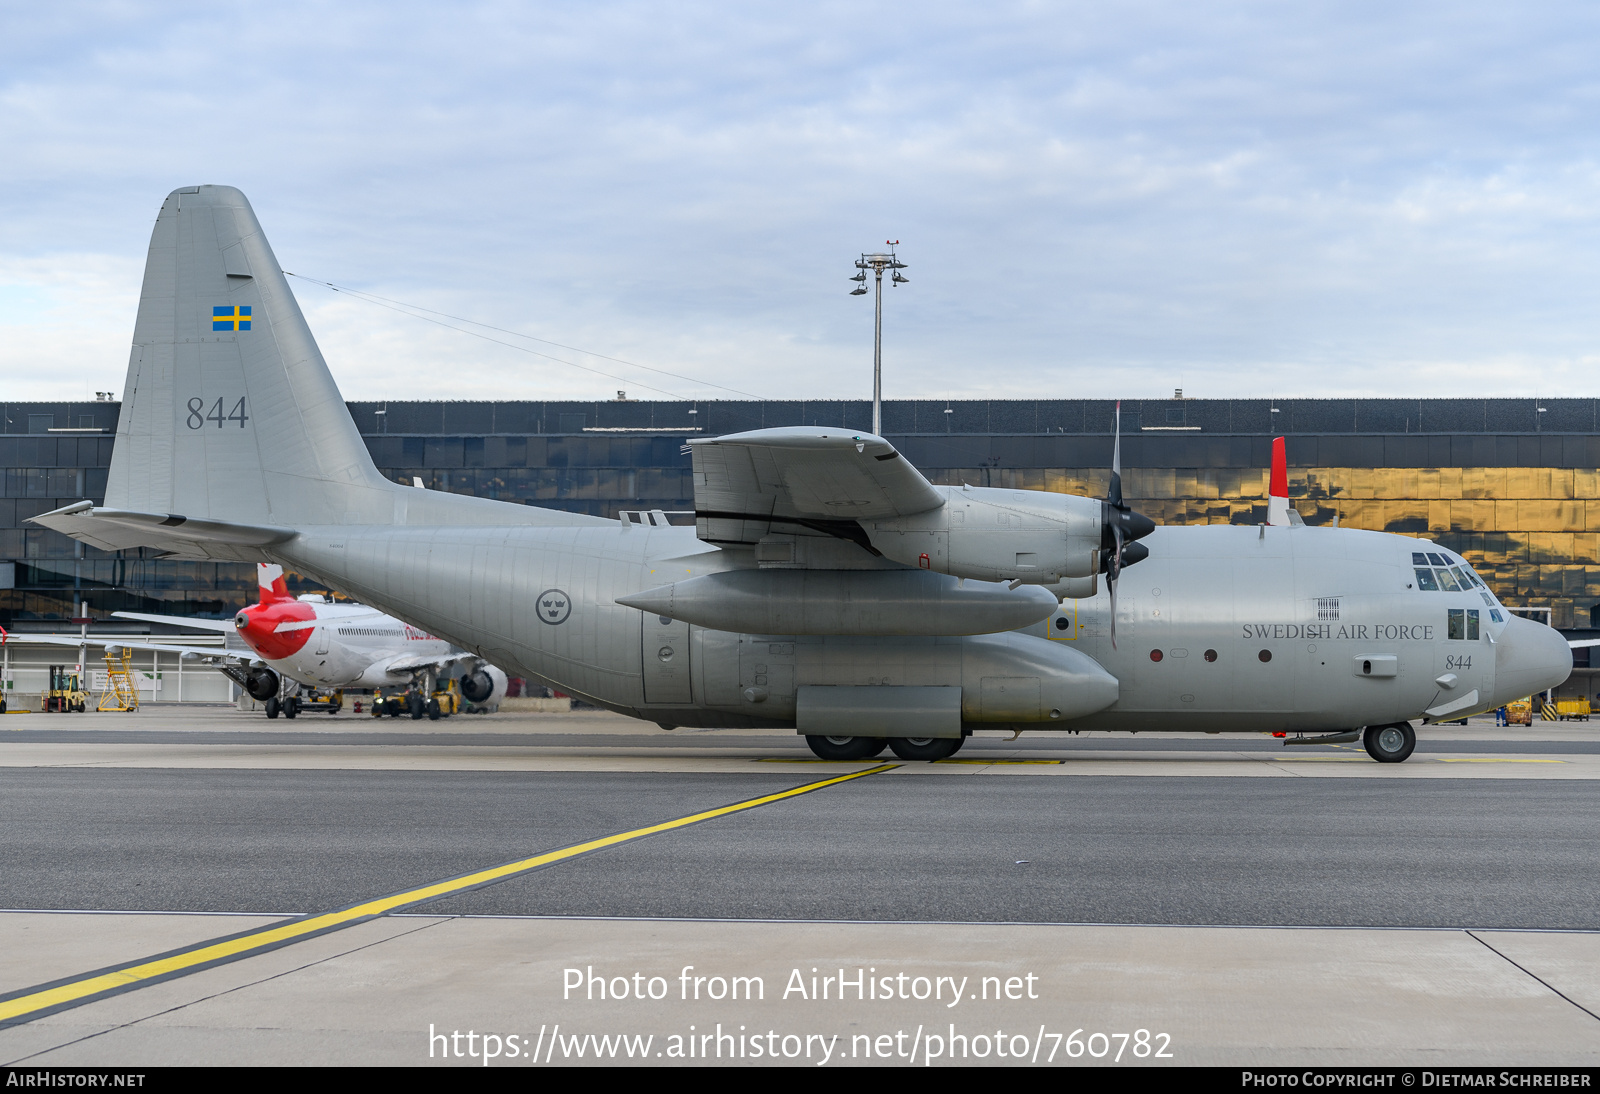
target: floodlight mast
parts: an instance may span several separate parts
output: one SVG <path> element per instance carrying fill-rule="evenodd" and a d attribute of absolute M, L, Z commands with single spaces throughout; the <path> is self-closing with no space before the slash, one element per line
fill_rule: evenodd
<path fill-rule="evenodd" d="M 885 242 L 891 248 L 888 253 L 862 254 L 861 258 L 855 265 L 859 272 L 852 280 L 858 283 L 849 295 L 864 295 L 867 291 L 865 284 L 867 269 L 874 271 L 875 281 L 874 375 L 873 380 L 872 433 L 881 436 L 881 377 L 882 275 L 885 269 L 892 270 L 891 285 L 908 283 L 908 279 L 902 276 L 898 271 L 907 267 L 898 261 L 894 248 L 898 246 L 899 240 Z"/>

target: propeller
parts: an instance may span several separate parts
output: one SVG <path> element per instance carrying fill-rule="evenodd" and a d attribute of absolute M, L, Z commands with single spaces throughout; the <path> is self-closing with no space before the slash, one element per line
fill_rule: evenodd
<path fill-rule="evenodd" d="M 1120 400 L 1115 411 L 1114 445 L 1108 494 L 1103 504 L 1102 550 L 1108 552 L 1104 565 L 1110 604 L 1112 646 L 1116 649 L 1116 630 L 1117 608 L 1116 585 L 1123 568 L 1149 557 L 1149 549 L 1136 541 L 1154 530 L 1154 522 L 1148 517 L 1129 508 L 1124 501 L 1120 469 Z"/>

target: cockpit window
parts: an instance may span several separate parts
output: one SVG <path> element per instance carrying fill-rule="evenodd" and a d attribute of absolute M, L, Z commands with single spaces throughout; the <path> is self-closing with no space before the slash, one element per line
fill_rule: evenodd
<path fill-rule="evenodd" d="M 1429 565 L 1428 559 L 1425 553 L 1417 552 L 1412 553 L 1412 562 L 1414 566 L 1424 566 Z"/>
<path fill-rule="evenodd" d="M 1444 591 L 1460 591 L 1460 587 L 1457 581 L 1453 571 L 1447 568 L 1438 568 L 1436 572 L 1440 585 Z"/>
<path fill-rule="evenodd" d="M 1418 567 L 1415 571 L 1418 589 L 1426 591 L 1437 591 L 1438 587 L 1431 569 Z"/>
<path fill-rule="evenodd" d="M 1428 553 L 1428 560 L 1432 565 L 1442 567 L 1450 565 L 1448 560 L 1440 554 L 1434 553 Z"/>

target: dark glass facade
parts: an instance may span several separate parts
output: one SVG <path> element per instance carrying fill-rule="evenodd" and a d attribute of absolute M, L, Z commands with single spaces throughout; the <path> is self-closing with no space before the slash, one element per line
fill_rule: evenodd
<path fill-rule="evenodd" d="M 1124 489 L 1132 505 L 1163 523 L 1258 523 L 1264 519 L 1271 437 L 1287 436 L 1291 496 L 1309 523 L 1384 530 L 1431 538 L 1469 558 L 1508 605 L 1550 607 L 1557 627 L 1583 631 L 1600 622 L 1600 400 L 1174 400 L 1123 402 Z M 866 430 L 871 412 L 867 402 L 618 402 L 352 402 L 348 407 L 379 468 L 390 478 L 431 488 L 607 516 L 623 509 L 691 509 L 692 486 L 685 439 L 796 423 Z M 250 567 L 151 560 L 134 551 L 112 556 L 24 523 L 26 518 L 84 497 L 103 498 L 118 403 L 5 404 L 0 460 L 5 476 L 0 508 L 0 624 L 64 620 L 84 598 L 97 616 L 119 609 L 222 616 L 254 598 Z M 884 407 L 884 432 L 933 482 L 1104 494 L 1115 404 L 1098 400 L 888 402 Z"/>

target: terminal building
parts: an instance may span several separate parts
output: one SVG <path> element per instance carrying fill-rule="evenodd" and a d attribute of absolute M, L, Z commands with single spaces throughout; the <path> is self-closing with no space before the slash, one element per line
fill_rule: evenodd
<path fill-rule="evenodd" d="M 1534 610 L 1572 637 L 1600 637 L 1600 399 L 1398 399 L 1210 400 L 1179 397 L 1122 403 L 1124 490 L 1130 504 L 1162 524 L 1261 523 L 1265 518 L 1271 438 L 1286 436 L 1291 498 L 1308 524 L 1380 530 L 1431 539 L 1469 559 L 1507 606 Z M 380 471 L 399 483 L 611 517 L 623 510 L 692 510 L 689 439 L 798 423 L 867 430 L 871 405 L 864 401 L 640 401 L 621 399 L 598 402 L 351 401 L 348 408 Z M 66 621 L 120 610 L 225 617 L 254 598 L 254 574 L 247 565 L 169 561 L 130 551 L 109 554 L 25 522 L 29 517 L 83 498 L 102 501 L 120 404 L 105 398 L 91 403 L 5 403 L 0 458 L 5 477 L 0 509 L 0 624 L 12 631 L 77 629 Z M 1104 495 L 1111 455 L 1114 403 L 1103 400 L 886 401 L 882 431 L 931 481 Z"/>

